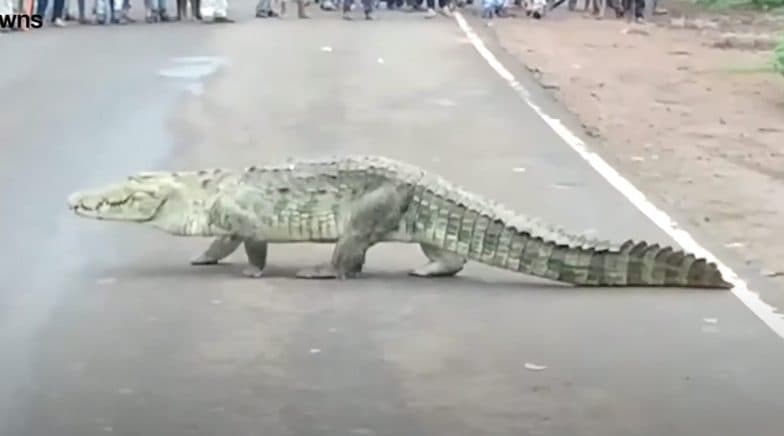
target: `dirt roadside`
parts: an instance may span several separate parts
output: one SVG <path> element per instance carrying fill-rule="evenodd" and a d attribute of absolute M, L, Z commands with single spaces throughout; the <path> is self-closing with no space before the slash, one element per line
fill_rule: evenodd
<path fill-rule="evenodd" d="M 577 116 L 592 139 L 591 146 L 662 207 L 677 213 L 740 255 L 749 267 L 784 285 L 784 77 L 766 72 L 740 72 L 736 70 L 758 68 L 770 62 L 777 30 L 784 29 L 784 18 L 740 13 L 727 14 L 709 13 L 666 0 L 659 3 L 671 12 L 644 25 L 631 25 L 624 19 L 607 18 L 599 20 L 585 16 L 583 10 L 568 12 L 563 6 L 544 19 L 512 18 L 494 20 L 491 24 L 502 47 L 529 69 L 542 85 Z"/>

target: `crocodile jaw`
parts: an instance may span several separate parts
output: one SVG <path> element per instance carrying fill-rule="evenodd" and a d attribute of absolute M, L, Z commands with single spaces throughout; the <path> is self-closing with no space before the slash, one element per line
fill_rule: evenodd
<path fill-rule="evenodd" d="M 126 185 L 113 185 L 101 190 L 90 192 L 77 192 L 70 195 L 68 199 L 68 207 L 78 216 L 100 220 L 135 222 L 147 222 L 153 220 L 161 208 L 166 202 L 166 197 L 152 191 L 132 189 Z"/>

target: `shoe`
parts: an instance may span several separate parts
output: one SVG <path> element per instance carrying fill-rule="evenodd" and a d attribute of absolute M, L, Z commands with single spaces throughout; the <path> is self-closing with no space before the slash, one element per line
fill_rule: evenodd
<path fill-rule="evenodd" d="M 437 14 L 434 9 L 430 8 L 428 8 L 424 16 L 427 19 L 431 19 L 436 17 L 437 15 Z"/>
<path fill-rule="evenodd" d="M 66 27 L 66 25 L 65 21 L 61 18 L 55 18 L 53 21 L 54 26 L 59 27 Z"/>
<path fill-rule="evenodd" d="M 234 23 L 234 20 L 224 16 L 215 16 L 213 20 L 214 23 Z"/>

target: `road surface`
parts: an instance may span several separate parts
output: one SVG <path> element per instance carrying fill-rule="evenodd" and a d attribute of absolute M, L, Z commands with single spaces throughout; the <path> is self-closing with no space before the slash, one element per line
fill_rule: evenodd
<path fill-rule="evenodd" d="M 353 152 L 384 154 L 419 164 L 521 211 L 536 214 L 571 229 L 614 239 L 630 237 L 669 240 L 570 150 L 479 57 L 455 23 L 444 19 L 426 22 L 418 15 L 381 13 L 381 21 L 348 23 L 318 12 L 312 21 L 251 20 L 253 2 L 231 4 L 239 23 L 227 27 L 186 24 L 50 30 L 2 38 L 0 195 L 4 247 L 0 261 L 0 432 L 3 436 L 180 435 L 396 435 L 772 435 L 784 434 L 784 349 L 780 339 L 728 292 L 668 290 L 579 290 L 470 264 L 457 278 L 428 280 L 406 277 L 405 271 L 426 261 L 416 247 L 388 245 L 371 250 L 364 279 L 346 282 L 293 280 L 295 269 L 327 258 L 330 246 L 273 246 L 266 279 L 242 279 L 240 251 L 224 265 L 192 268 L 187 261 L 209 241 L 178 239 L 147 229 L 77 219 L 67 213 L 67 193 L 148 169 L 230 166 Z"/>

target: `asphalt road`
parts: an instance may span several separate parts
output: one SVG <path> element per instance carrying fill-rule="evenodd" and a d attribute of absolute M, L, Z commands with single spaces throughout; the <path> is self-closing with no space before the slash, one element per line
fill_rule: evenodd
<path fill-rule="evenodd" d="M 247 165 L 299 156 L 313 157 L 350 152 L 380 153 L 425 166 L 523 212 L 538 215 L 571 229 L 614 239 L 629 237 L 668 240 L 561 142 L 480 58 L 453 22 L 402 14 L 381 14 L 381 21 L 347 23 L 326 15 L 307 21 L 251 21 L 252 2 L 231 4 L 239 23 L 227 27 L 184 24 L 52 30 L 0 37 L 0 109 L 0 204 L 4 249 L 0 253 L 0 426 L 1 436 L 180 435 L 452 435 L 781 435 L 784 431 L 784 346 L 778 338 L 728 292 L 669 290 L 580 290 L 471 265 L 456 278 L 427 280 L 407 277 L 405 271 L 426 261 L 416 247 L 388 245 L 370 251 L 365 279 L 343 282 L 294 280 L 295 269 L 327 258 L 329 245 L 272 246 L 268 278 L 252 280 L 239 277 L 243 259 L 239 252 L 224 266 L 192 267 L 186 262 L 209 241 L 178 239 L 144 228 L 80 220 L 68 214 L 64 202 L 70 191 L 118 179 L 137 170 Z"/>

